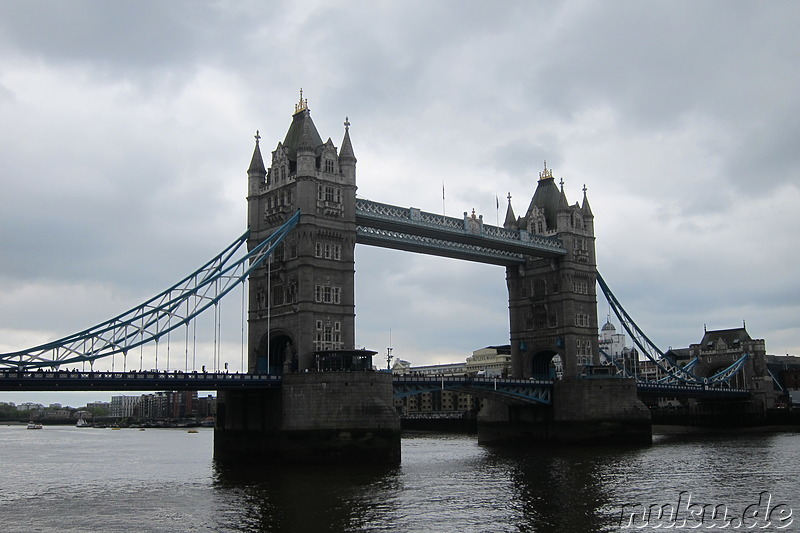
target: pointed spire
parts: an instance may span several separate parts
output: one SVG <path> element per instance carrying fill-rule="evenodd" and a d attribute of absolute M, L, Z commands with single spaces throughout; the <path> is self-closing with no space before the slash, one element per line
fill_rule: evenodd
<path fill-rule="evenodd" d="M 260 149 L 259 142 L 261 137 L 257 129 L 255 136 L 255 146 L 250 165 L 248 169 L 248 175 L 256 175 L 262 177 L 266 175 L 266 170 Z"/>
<path fill-rule="evenodd" d="M 309 117 L 309 120 L 304 121 L 297 147 L 297 151 L 315 151 L 317 147 L 322 144 L 317 131 Z"/>
<path fill-rule="evenodd" d="M 583 201 L 581 209 L 583 215 L 593 218 L 593 214 L 588 201 L 587 194 L 587 189 L 584 183 L 583 191 L 584 195 L 583 196 Z"/>
<path fill-rule="evenodd" d="M 507 211 L 505 217 L 503 227 L 507 229 L 517 229 L 517 221 L 511 203 L 511 199 L 512 197 L 509 191 L 507 198 L 508 202 Z"/>
<path fill-rule="evenodd" d="M 295 111 L 292 122 L 283 142 L 290 160 L 295 160 L 297 150 L 306 151 L 315 151 L 323 143 L 310 115 L 310 111 L 307 105 L 307 99 L 303 99 L 301 90 L 301 98 L 299 103 L 295 105 Z"/>
<path fill-rule="evenodd" d="M 340 162 L 350 162 L 354 163 L 357 161 L 354 153 L 351 141 L 349 134 L 349 129 L 350 125 L 349 118 L 347 116 L 344 123 L 345 129 L 344 137 L 341 146 L 339 158 Z"/>
<path fill-rule="evenodd" d="M 558 204 L 558 210 L 569 210 L 569 205 L 565 194 L 564 187 L 564 181 L 562 177 L 560 180 L 560 194 Z"/>

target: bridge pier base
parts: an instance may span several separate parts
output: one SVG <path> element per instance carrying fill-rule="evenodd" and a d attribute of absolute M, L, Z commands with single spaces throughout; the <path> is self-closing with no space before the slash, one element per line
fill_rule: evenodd
<path fill-rule="evenodd" d="M 346 464 L 353 463 L 396 464 L 400 462 L 400 423 L 392 402 L 392 375 L 387 373 L 366 371 L 362 372 L 322 372 L 285 374 L 281 389 L 253 391 L 220 391 L 214 439 L 214 458 L 223 462 L 259 464 L 282 463 Z"/>
<path fill-rule="evenodd" d="M 638 399 L 635 380 L 610 377 L 596 377 L 588 379 L 577 378 L 560 380 L 554 384 L 552 406 L 508 406 L 495 401 L 486 401 L 478 417 L 478 439 L 481 444 L 518 445 L 542 443 L 583 444 L 651 444 L 652 432 L 649 409 Z"/>

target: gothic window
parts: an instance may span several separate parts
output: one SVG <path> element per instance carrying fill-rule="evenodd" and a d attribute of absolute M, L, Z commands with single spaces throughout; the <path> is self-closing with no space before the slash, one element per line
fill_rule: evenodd
<path fill-rule="evenodd" d="M 584 313 L 576 313 L 575 316 L 575 326 L 584 327 L 588 327 L 589 325 L 589 315 Z"/>
<path fill-rule="evenodd" d="M 533 312 L 533 323 L 534 329 L 543 329 L 547 327 L 547 321 L 548 319 L 546 310 L 542 307 L 537 307 Z"/>
<path fill-rule="evenodd" d="M 546 294 L 546 282 L 542 279 L 537 279 L 532 282 L 533 288 L 533 294 L 534 298 L 543 298 Z"/>
<path fill-rule="evenodd" d="M 314 340 L 314 346 L 315 350 L 333 350 L 343 348 L 341 337 L 341 322 L 337 321 L 332 322 L 328 319 L 327 321 L 317 320 L 315 322 L 316 328 Z"/>
<path fill-rule="evenodd" d="M 341 259 L 341 244 L 326 243 L 317 241 L 315 244 L 315 257 L 328 259 L 337 261 Z"/>
<path fill-rule="evenodd" d="M 338 304 L 341 302 L 341 287 L 336 286 L 316 284 L 315 287 L 315 303 Z"/>
<path fill-rule="evenodd" d="M 290 304 L 297 302 L 297 280 L 294 278 L 292 278 L 289 283 L 286 294 L 286 303 Z"/>
<path fill-rule="evenodd" d="M 334 162 L 330 159 L 325 159 L 325 172 L 328 173 L 333 173 L 334 171 Z"/>
<path fill-rule="evenodd" d="M 272 288 L 272 305 L 275 306 L 284 305 L 284 290 L 282 285 L 277 285 Z"/>

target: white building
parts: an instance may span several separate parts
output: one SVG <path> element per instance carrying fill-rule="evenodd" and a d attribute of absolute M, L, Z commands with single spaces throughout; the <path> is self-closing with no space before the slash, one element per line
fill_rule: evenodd
<path fill-rule="evenodd" d="M 510 345 L 503 345 L 501 346 L 490 346 L 473 351 L 472 355 L 466 358 L 466 370 L 469 375 L 473 376 L 478 375 L 488 377 L 496 377 L 507 376 L 511 374 L 511 349 Z"/>
<path fill-rule="evenodd" d="M 599 341 L 599 348 L 607 354 L 615 358 L 621 358 L 630 351 L 625 346 L 625 337 L 624 333 L 616 333 L 616 329 L 614 325 L 610 323 L 610 321 L 607 317 L 607 322 L 602 326 Z"/>
<path fill-rule="evenodd" d="M 123 418 L 128 417 L 133 417 L 140 400 L 140 396 L 112 396 L 109 409 L 109 415 L 113 417 Z"/>

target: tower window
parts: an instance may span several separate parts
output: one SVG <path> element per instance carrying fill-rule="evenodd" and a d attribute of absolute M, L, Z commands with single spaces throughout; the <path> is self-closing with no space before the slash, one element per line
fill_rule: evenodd
<path fill-rule="evenodd" d="M 336 304 L 341 304 L 341 286 L 321 285 L 315 285 L 315 303 Z"/>

